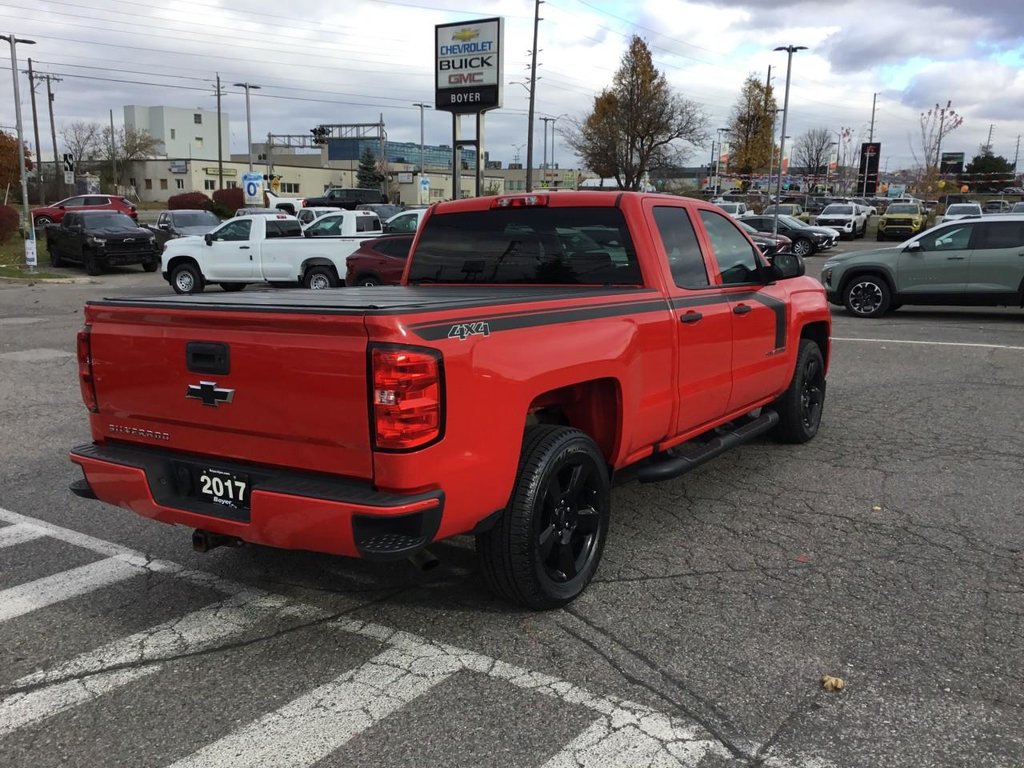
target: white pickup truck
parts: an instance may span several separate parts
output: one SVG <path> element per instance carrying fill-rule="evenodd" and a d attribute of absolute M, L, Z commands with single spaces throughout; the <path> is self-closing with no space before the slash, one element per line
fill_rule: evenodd
<path fill-rule="evenodd" d="M 282 286 L 293 285 L 297 282 L 309 289 L 324 289 L 341 285 L 347 268 L 346 259 L 364 240 L 381 235 L 381 227 L 377 215 L 368 211 L 339 211 L 331 216 L 340 220 L 330 236 L 305 237 L 300 222 L 288 214 L 235 217 L 203 237 L 183 237 L 168 242 L 161 257 L 162 274 L 177 294 L 201 293 L 209 282 L 217 284 L 226 291 L 242 290 L 248 284 L 264 282 Z"/>

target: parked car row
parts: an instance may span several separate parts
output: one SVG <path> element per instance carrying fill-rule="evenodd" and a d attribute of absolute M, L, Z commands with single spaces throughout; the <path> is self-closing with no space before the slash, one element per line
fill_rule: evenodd
<path fill-rule="evenodd" d="M 131 201 L 123 197 L 112 195 L 95 194 L 97 195 L 82 195 L 70 197 L 48 206 L 38 207 L 30 211 L 31 219 L 35 228 L 44 229 L 51 224 L 60 223 L 68 212 L 99 211 L 112 211 L 124 214 L 137 221 L 137 208 Z"/>

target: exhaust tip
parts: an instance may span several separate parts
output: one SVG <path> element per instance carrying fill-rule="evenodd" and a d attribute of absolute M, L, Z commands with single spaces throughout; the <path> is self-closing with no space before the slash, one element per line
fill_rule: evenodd
<path fill-rule="evenodd" d="M 192 547 L 195 552 L 204 553 L 221 546 L 241 547 L 243 543 L 240 539 L 199 529 L 195 529 L 192 534 Z"/>
<path fill-rule="evenodd" d="M 427 572 L 436 568 L 440 563 L 439 559 L 435 557 L 432 553 L 425 549 L 421 549 L 414 553 L 408 557 L 409 562 L 415 567 L 422 572 Z"/>

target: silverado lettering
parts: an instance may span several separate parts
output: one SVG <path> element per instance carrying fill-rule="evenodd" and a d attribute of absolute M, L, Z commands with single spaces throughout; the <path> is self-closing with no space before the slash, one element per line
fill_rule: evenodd
<path fill-rule="evenodd" d="M 70 452 L 86 476 L 72 490 L 156 520 L 195 528 L 200 537 L 380 560 L 415 557 L 431 543 L 461 534 L 474 535 L 483 579 L 500 597 L 537 610 L 564 605 L 582 593 L 597 570 L 611 524 L 611 481 L 619 475 L 645 482 L 673 479 L 723 452 L 768 432 L 783 442 L 803 443 L 816 436 L 824 408 L 832 322 L 823 289 L 794 254 L 776 253 L 770 263 L 732 218 L 702 201 L 665 195 L 613 191 L 483 197 L 436 204 L 425 214 L 400 285 L 311 292 L 293 291 L 108 299 L 88 304 L 78 341 L 79 381 L 94 440 Z M 205 408 L 182 397 L 206 370 L 216 368 L 216 389 L 245 392 L 227 408 Z M 244 493 L 205 493 L 196 477 L 227 478 Z M 177 424 L 173 445 L 152 445 L 164 424 Z M 115 414 L 131 414 L 137 430 L 109 424 Z"/>

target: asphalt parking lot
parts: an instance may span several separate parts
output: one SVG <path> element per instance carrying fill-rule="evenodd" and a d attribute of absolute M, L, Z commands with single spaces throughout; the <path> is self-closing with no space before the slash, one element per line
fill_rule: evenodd
<path fill-rule="evenodd" d="M 66 459 L 67 448 L 89 440 L 76 378 L 74 343 L 84 301 L 106 295 L 164 295 L 171 291 L 158 275 L 129 270 L 63 284 L 0 283 L 0 765 L 20 765 L 619 766 L 850 768 L 956 766 L 1003 768 L 1024 765 L 1024 493 L 1020 482 L 1024 451 L 1024 311 L 905 308 L 876 321 L 857 320 L 836 309 L 825 418 L 818 438 L 802 447 L 753 442 L 673 482 L 616 487 L 611 535 L 594 585 L 567 610 L 538 614 L 514 611 L 485 592 L 475 568 L 470 541 L 458 540 L 435 547 L 442 567 L 423 575 L 403 563 L 382 567 L 311 554 L 248 548 L 193 554 L 188 533 L 71 496 L 66 489 L 79 473 Z M 844 679 L 844 690 L 826 693 L 819 682 L 824 674 Z M 824 256 L 808 258 L 808 273 L 817 275 Z M 875 247 L 874 241 L 855 241 L 838 249 Z"/>

